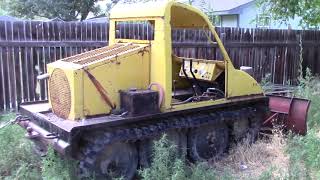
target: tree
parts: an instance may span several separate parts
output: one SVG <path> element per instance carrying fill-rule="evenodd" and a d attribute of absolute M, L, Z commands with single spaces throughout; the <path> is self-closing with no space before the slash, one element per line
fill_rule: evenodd
<path fill-rule="evenodd" d="M 301 17 L 300 23 L 302 26 L 309 27 L 319 27 L 320 23 L 320 1 L 318 0 L 258 0 L 258 4 L 260 8 L 264 10 L 264 12 L 271 14 L 273 19 L 287 23 L 289 19 L 292 19 L 296 17 Z"/>
<path fill-rule="evenodd" d="M 51 19 L 54 18 L 59 18 L 66 21 L 79 20 L 85 20 L 90 12 L 96 15 L 100 15 L 104 14 L 107 15 L 111 8 L 119 2 L 123 3 L 127 3 L 146 2 L 152 0 L 110 0 L 106 2 L 106 12 L 102 12 L 101 9 L 97 3 L 100 0 L 0 0 L 0 6 L 5 8 L 9 13 L 11 15 L 24 18 L 33 19 L 36 17 L 43 17 Z"/>
<path fill-rule="evenodd" d="M 4 4 L 3 0 L 0 0 L 0 16 L 3 15 L 7 14 L 6 13 L 5 9 L 3 7 L 3 2 Z"/>
<path fill-rule="evenodd" d="M 50 19 L 58 17 L 59 18 L 66 21 L 76 20 L 78 19 L 82 20 L 86 19 L 90 12 L 96 14 L 100 12 L 100 7 L 95 5 L 98 0 L 2 0 L 5 8 L 10 14 L 14 16 L 33 19 L 38 16 L 39 17 L 45 17 Z"/>

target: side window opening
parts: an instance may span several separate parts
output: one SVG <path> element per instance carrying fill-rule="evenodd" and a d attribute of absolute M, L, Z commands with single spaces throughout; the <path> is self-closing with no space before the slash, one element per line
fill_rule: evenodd
<path fill-rule="evenodd" d="M 215 39 L 209 30 L 205 29 L 174 29 L 172 32 L 173 49 L 172 60 L 173 67 L 172 68 L 172 105 L 178 105 L 193 102 L 197 102 L 209 100 L 217 100 L 225 97 L 225 66 L 222 54 L 218 47 Z M 197 46 L 193 45 L 197 43 Z"/>
<path fill-rule="evenodd" d="M 144 21 L 117 21 L 116 24 L 116 39 L 124 39 L 143 40 L 154 40 L 154 31 L 155 21 L 153 20 L 148 20 Z"/>

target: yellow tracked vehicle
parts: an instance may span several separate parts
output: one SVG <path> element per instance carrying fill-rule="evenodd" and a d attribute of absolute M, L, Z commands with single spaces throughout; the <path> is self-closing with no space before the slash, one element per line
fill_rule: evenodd
<path fill-rule="evenodd" d="M 166 133 L 171 141 L 177 145 L 181 154 L 185 154 L 193 161 L 203 161 L 219 156 L 227 150 L 230 143 L 249 135 L 254 141 L 268 109 L 268 99 L 257 82 L 249 74 L 234 67 L 214 27 L 202 12 L 188 5 L 172 1 L 171 2 L 151 3 L 115 7 L 111 12 L 110 21 L 109 46 L 90 51 L 54 62 L 47 65 L 48 73 L 41 78 L 48 78 L 49 101 L 25 103 L 20 106 L 20 112 L 30 118 L 20 120 L 18 124 L 27 129 L 29 138 L 41 145 L 41 151 L 46 151 L 47 145 L 51 145 L 55 150 L 62 154 L 79 160 L 79 177 L 84 178 L 90 177 L 94 174 L 96 178 L 108 177 L 110 170 L 114 174 L 131 180 L 139 167 L 147 167 L 150 163 L 152 141 L 159 138 L 162 134 Z M 220 59 L 200 59 L 184 57 L 179 57 L 172 52 L 172 30 L 176 28 L 202 29 L 206 32 L 211 32 L 214 38 L 213 43 L 217 45 L 222 55 Z M 142 22 L 148 24 L 154 31 L 153 38 L 145 39 L 139 37 L 129 38 L 121 38 L 118 32 L 119 23 L 128 23 Z"/>

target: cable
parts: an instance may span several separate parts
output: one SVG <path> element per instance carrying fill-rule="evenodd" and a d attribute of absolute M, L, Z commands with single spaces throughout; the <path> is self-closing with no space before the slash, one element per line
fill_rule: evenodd
<path fill-rule="evenodd" d="M 185 59 L 183 59 L 182 62 L 182 69 L 185 76 L 188 82 L 190 83 L 194 93 L 194 95 L 197 95 L 195 88 L 194 89 L 193 84 L 190 80 L 185 70 Z"/>

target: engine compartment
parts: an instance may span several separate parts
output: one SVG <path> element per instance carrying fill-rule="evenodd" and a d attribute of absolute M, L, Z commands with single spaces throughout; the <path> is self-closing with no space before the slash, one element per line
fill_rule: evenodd
<path fill-rule="evenodd" d="M 225 97 L 225 65 L 224 61 L 214 60 L 210 60 L 191 58 L 172 56 L 173 65 L 173 69 L 172 98 L 172 104 L 175 105 L 183 104 L 191 102 L 196 102 L 203 101 L 220 99 Z"/>

